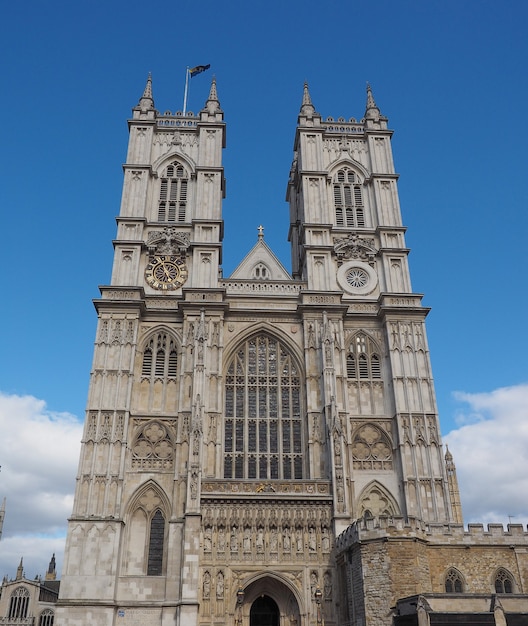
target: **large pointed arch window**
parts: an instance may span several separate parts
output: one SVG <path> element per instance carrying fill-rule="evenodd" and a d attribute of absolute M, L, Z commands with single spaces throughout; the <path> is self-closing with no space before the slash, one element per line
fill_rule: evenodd
<path fill-rule="evenodd" d="M 130 514 L 126 524 L 127 530 L 127 544 L 125 550 L 124 571 L 129 575 L 139 575 L 158 576 L 163 575 L 166 571 L 167 539 L 167 506 L 159 489 L 154 484 L 143 489 L 131 507 Z"/>
<path fill-rule="evenodd" d="M 21 586 L 22 587 L 17 587 L 11 595 L 10 600 L 8 618 L 20 620 L 27 618 L 30 596 L 29 592 L 26 588 Z"/>
<path fill-rule="evenodd" d="M 163 222 L 186 222 L 188 182 L 188 174 L 184 167 L 176 162 L 168 166 L 160 181 L 160 192 L 158 210 L 158 221 Z"/>
<path fill-rule="evenodd" d="M 241 345 L 230 362 L 227 369 L 225 395 L 224 450 L 224 477 L 230 479 L 303 479 L 303 436 L 301 418 L 300 375 L 291 353 L 278 339 L 266 334 L 260 334 L 249 339 Z"/>
<path fill-rule="evenodd" d="M 352 228 L 365 226 L 365 214 L 362 191 L 362 187 L 356 173 L 348 168 L 343 168 L 336 173 L 333 180 L 333 188 L 335 211 L 335 218 L 336 226 Z"/>

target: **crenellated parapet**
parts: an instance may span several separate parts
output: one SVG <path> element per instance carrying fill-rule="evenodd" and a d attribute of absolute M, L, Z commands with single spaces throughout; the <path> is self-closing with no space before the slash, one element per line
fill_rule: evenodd
<path fill-rule="evenodd" d="M 442 524 L 428 523 L 414 517 L 407 517 L 397 516 L 391 517 L 382 516 L 374 518 L 364 518 L 357 520 L 336 538 L 336 549 L 338 553 L 343 551 L 358 543 L 367 541 L 396 539 L 401 540 L 419 540 L 430 543 L 460 545 L 467 547 L 482 545 L 502 545 L 506 546 L 525 545 L 528 538 L 528 528 L 524 528 L 522 524 L 509 524 L 505 526 L 501 524 L 468 524 L 466 529 L 463 524 Z"/>

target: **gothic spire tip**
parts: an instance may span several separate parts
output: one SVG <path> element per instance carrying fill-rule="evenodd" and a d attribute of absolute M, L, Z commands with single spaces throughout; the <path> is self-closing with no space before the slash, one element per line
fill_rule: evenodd
<path fill-rule="evenodd" d="M 316 112 L 312 102 L 309 90 L 308 82 L 306 80 L 304 83 L 302 105 L 300 110 L 301 114 L 306 115 L 312 115 Z"/>
<path fill-rule="evenodd" d="M 217 93 L 216 78 L 214 74 L 211 83 L 210 92 L 205 104 L 205 109 L 204 109 L 207 113 L 212 115 L 217 113 L 221 113 L 221 108 Z"/>
<path fill-rule="evenodd" d="M 366 107 L 365 118 L 370 119 L 379 119 L 380 115 L 380 111 L 375 101 L 372 93 L 372 89 L 368 80 L 366 84 L 367 98 Z"/>
<path fill-rule="evenodd" d="M 152 75 L 149 71 L 144 91 L 142 96 L 140 99 L 138 106 L 144 109 L 154 109 L 154 102 L 152 92 Z"/>

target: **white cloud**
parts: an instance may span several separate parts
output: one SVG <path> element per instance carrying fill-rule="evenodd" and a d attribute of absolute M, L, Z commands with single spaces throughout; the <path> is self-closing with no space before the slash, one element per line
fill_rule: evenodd
<path fill-rule="evenodd" d="M 25 573 L 28 578 L 44 574 L 52 554 L 56 553 L 58 576 L 62 565 L 67 518 L 71 513 L 82 431 L 82 424 L 75 416 L 65 413 L 55 413 L 48 410 L 44 401 L 30 396 L 19 396 L 0 393 L 0 466 L 0 499 L 6 498 L 6 511 L 2 537 L 0 544 L 0 575 L 13 576 L 22 556 L 24 560 Z"/>
<path fill-rule="evenodd" d="M 512 387 L 500 388 L 491 392 L 475 394 L 456 392 L 455 397 L 462 405 L 457 412 L 456 422 L 460 426 L 443 437 L 454 457 L 461 494 L 464 522 L 501 523 L 514 523 L 528 524 L 528 383 Z"/>

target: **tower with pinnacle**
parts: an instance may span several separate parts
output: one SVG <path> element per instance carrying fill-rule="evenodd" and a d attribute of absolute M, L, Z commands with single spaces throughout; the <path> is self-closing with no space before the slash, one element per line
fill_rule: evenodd
<path fill-rule="evenodd" d="M 214 78 L 204 107 L 196 114 L 155 110 L 151 76 L 129 122 L 130 134 L 111 279 L 95 302 L 98 324 L 74 506 L 68 532 L 57 624 L 108 626 L 289 625 L 392 624 L 389 608 L 415 586 L 390 592 L 378 608 L 379 595 L 362 586 L 371 573 L 386 570 L 364 565 L 362 532 L 376 532 L 369 540 L 390 542 L 388 529 L 444 527 L 463 521 L 450 467 L 445 468 L 425 328 L 426 309 L 412 290 L 388 126 L 368 86 L 365 115 L 361 118 L 321 118 L 305 84 L 294 141 L 294 155 L 287 185 L 290 219 L 291 273 L 271 250 L 259 225 L 256 241 L 229 278 L 221 276 L 222 259 L 225 125 Z"/>

